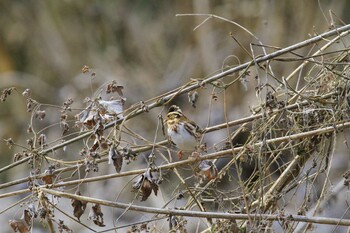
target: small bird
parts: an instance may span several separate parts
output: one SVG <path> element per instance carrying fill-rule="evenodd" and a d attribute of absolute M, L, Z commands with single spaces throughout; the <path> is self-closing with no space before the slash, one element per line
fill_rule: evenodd
<path fill-rule="evenodd" d="M 178 153 L 179 160 L 180 158 L 181 160 L 183 151 L 187 152 L 191 152 L 195 151 L 198 145 L 201 138 L 203 132 L 198 125 L 194 122 L 190 120 L 184 115 L 179 107 L 175 105 L 173 105 L 169 109 L 165 121 L 167 125 L 167 133 L 170 141 L 174 143 L 176 147 L 180 150 Z"/>

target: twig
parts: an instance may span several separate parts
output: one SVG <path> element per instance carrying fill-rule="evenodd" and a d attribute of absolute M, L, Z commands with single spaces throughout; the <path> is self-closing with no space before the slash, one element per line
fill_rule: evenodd
<path fill-rule="evenodd" d="M 169 94 L 155 100 L 144 108 L 139 107 L 130 114 L 129 114 L 127 119 L 119 119 L 110 123 L 105 126 L 105 128 L 110 128 L 121 123 L 126 120 L 134 117 L 144 112 L 154 108 L 162 105 L 175 96 L 183 94 L 189 92 L 202 86 L 213 82 L 226 76 L 242 70 L 252 65 L 252 61 L 250 61 L 245 63 L 229 69 L 217 74 L 210 77 L 197 83 L 188 86 L 179 90 L 174 93 L 173 92 Z M 272 59 L 295 50 L 309 45 L 317 42 L 324 39 L 338 34 L 346 31 L 350 30 L 350 24 L 343 26 L 329 31 L 309 39 L 303 41 L 288 47 L 284 48 L 272 53 L 253 59 L 256 64 L 264 62 Z M 74 142 L 78 141 L 91 135 L 93 131 L 89 131 L 75 138 L 66 141 L 61 143 L 39 152 L 39 155 L 45 155 L 51 152 L 61 148 Z M 18 161 L 14 164 L 9 165 L 1 169 L 0 168 L 0 173 L 29 160 L 30 157 Z"/>
<path fill-rule="evenodd" d="M 258 147 L 265 143 L 266 145 L 276 143 L 287 141 L 291 141 L 295 140 L 333 132 L 337 130 L 342 130 L 350 127 L 350 122 L 345 122 L 343 123 L 335 124 L 334 126 L 330 126 L 318 129 L 300 133 L 288 136 L 284 136 L 267 140 L 264 142 L 258 142 L 250 146 Z M 194 163 L 194 162 L 203 160 L 221 158 L 228 155 L 236 154 L 245 148 L 244 146 L 242 147 L 238 147 L 231 149 L 225 150 L 204 155 L 194 158 L 189 158 L 185 160 L 175 162 L 164 165 L 158 166 L 159 169 L 170 169 L 185 165 Z M 58 183 L 50 185 L 43 185 L 39 187 L 62 187 L 66 186 L 98 181 L 110 179 L 120 177 L 141 174 L 146 172 L 147 168 L 145 169 L 141 169 L 124 172 L 120 173 L 104 175 L 95 177 L 81 179 Z M 30 189 L 23 189 L 23 190 L 1 194 L 0 193 L 0 198 L 12 196 L 25 193 L 30 191 Z"/>
<path fill-rule="evenodd" d="M 279 221 L 283 219 L 290 221 L 303 222 L 308 222 L 321 224 L 334 225 L 350 226 L 350 220 L 345 219 L 341 219 L 320 217 L 310 217 L 298 215 L 285 215 L 261 214 L 257 215 L 239 214 L 226 213 L 212 212 L 205 212 L 184 210 L 166 209 L 125 204 L 126 203 L 115 202 L 94 198 L 79 195 L 71 194 L 63 192 L 45 188 L 40 188 L 40 191 L 57 196 L 72 199 L 79 200 L 111 207 L 124 209 L 128 208 L 129 210 L 133 211 L 156 214 L 160 214 L 178 216 L 196 217 L 205 218 L 214 218 L 229 219 L 244 220 L 248 220 L 248 217 L 256 221 Z"/>
<path fill-rule="evenodd" d="M 263 112 L 258 114 L 254 114 L 250 116 L 231 121 L 227 123 L 224 123 L 209 127 L 204 129 L 205 133 L 213 132 L 221 129 L 225 129 L 227 126 L 231 127 L 235 126 L 254 121 L 263 117 Z M 275 109 L 268 114 L 271 115 L 282 112 L 286 110 L 290 110 L 298 108 L 301 106 L 305 106 L 310 104 L 310 100 L 305 100 L 298 103 L 287 105 L 286 107 L 279 109 Z M 28 177 L 9 182 L 0 185 L 0 189 L 1 189 L 28 181 L 30 179 L 37 179 L 47 175 L 44 173 L 41 174 L 32 176 L 33 177 Z M 147 151 L 154 147 L 158 147 L 165 144 L 169 141 L 165 140 L 160 142 L 159 142 L 154 145 L 141 146 L 132 150 L 136 153 Z M 82 164 L 72 166 L 63 168 L 55 170 L 52 174 L 58 174 L 58 173 L 71 171 L 76 169 L 80 166 L 82 166 Z M 0 172 L 6 170 L 16 166 L 30 159 L 30 156 L 9 165 L 1 169 L 0 168 Z M 326 99 L 331 97 L 336 93 L 329 93 L 318 98 L 320 99 Z M 108 160 L 107 158 L 103 158 L 96 161 L 98 163 L 104 162 Z M 107 153 L 101 153 L 102 156 Z"/>

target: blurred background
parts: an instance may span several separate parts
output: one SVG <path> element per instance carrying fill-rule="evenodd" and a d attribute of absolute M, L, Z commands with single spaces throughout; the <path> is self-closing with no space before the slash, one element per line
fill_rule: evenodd
<path fill-rule="evenodd" d="M 203 79 L 226 67 L 249 61 L 249 57 L 230 35 L 230 33 L 250 52 L 249 43 L 258 43 L 256 39 L 240 28 L 228 22 L 213 18 L 201 24 L 207 16 L 175 16 L 179 14 L 210 13 L 238 23 L 254 34 L 263 44 L 279 47 L 285 47 L 326 31 L 334 24 L 338 26 L 349 21 L 350 2 L 343 0 L 334 1 L 328 0 L 288 0 L 284 1 L 272 0 L 227 0 L 213 1 L 203 0 L 181 1 L 91 1 L 53 0 L 43 1 L 1 0 L 0 6 L 0 89 L 15 86 L 19 94 L 12 94 L 0 107 L 0 138 L 12 138 L 17 144 L 25 144 L 27 137 L 26 130 L 30 120 L 30 114 L 26 109 L 26 103 L 21 94 L 26 88 L 31 89 L 33 98 L 41 102 L 60 106 L 69 98 L 74 99 L 73 108 L 85 108 L 83 101 L 85 97 L 92 97 L 99 87 L 109 81 L 114 80 L 124 87 L 124 94 L 126 98 L 126 108 L 136 103 L 152 98 L 186 83 L 193 79 Z M 229 120 L 250 115 L 249 107 L 254 106 L 257 102 L 255 95 L 255 84 L 253 78 L 245 85 L 238 83 L 227 90 L 227 103 L 230 107 Z M 211 100 L 211 90 L 205 89 L 199 91 L 198 108 L 191 108 L 186 95 L 178 97 L 174 100 L 190 118 L 203 127 L 208 124 L 208 104 Z M 113 201 L 124 186 L 113 180 L 102 184 L 93 184 L 87 185 L 85 194 Z M 149 140 L 153 140 L 160 110 L 156 109 L 142 116 L 132 125 L 133 129 Z M 20 166 L 0 174 L 0 183 L 28 176 L 27 166 Z M 221 95 L 212 107 L 210 126 L 224 122 L 223 103 Z M 4 167 L 13 161 L 13 155 L 20 148 L 9 149 L 4 143 L 0 143 L 1 156 L 0 165 Z M 59 111 L 47 110 L 44 122 L 37 123 L 37 127 L 42 127 L 59 122 Z M 20 217 L 22 210 L 18 206 L 0 215 L 0 224 L 7 224 L 8 219 Z M 299 63 L 288 63 L 274 68 L 276 77 L 287 76 Z M 80 71 L 85 64 L 96 73 L 96 77 L 92 79 Z M 124 223 L 131 223 L 138 220 L 143 220 L 141 216 L 132 214 L 123 219 Z M 75 160 L 79 158 L 79 153 L 62 153 L 61 159 Z M 0 200 L 1 206 L 8 206 L 18 200 L 16 196 Z M 99 174 L 113 173 L 114 168 L 101 166 Z M 48 140 L 53 141 L 60 134 L 51 130 L 48 134 Z M 82 227 L 68 220 L 67 224 L 78 232 Z M 164 192 L 163 197 L 166 202 L 172 189 Z M 262 54 L 261 48 L 254 46 L 254 52 L 258 55 Z M 26 184 L 6 190 L 8 191 L 25 188 Z M 111 227 L 112 218 L 105 217 L 107 224 Z M 268 53 L 275 50 L 267 48 Z M 68 200 L 66 207 L 71 208 Z M 129 186 L 125 194 L 129 194 Z M 331 20 L 330 9 L 333 13 Z"/>

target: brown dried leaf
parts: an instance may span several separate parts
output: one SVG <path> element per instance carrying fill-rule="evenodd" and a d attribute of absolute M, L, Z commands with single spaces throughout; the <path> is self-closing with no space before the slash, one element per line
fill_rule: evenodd
<path fill-rule="evenodd" d="M 32 217 L 33 217 L 31 213 L 28 209 L 25 209 L 23 213 L 23 216 L 20 218 L 23 219 L 29 227 L 30 225 L 31 227 Z"/>
<path fill-rule="evenodd" d="M 133 188 L 139 190 L 140 190 L 141 196 L 141 201 L 143 201 L 147 200 L 153 190 L 156 196 L 159 188 L 158 185 L 153 178 L 152 173 L 148 170 L 138 178 L 138 180 L 134 183 Z"/>
<path fill-rule="evenodd" d="M 152 183 L 146 179 L 144 179 L 143 183 L 140 190 L 141 190 L 141 201 L 146 201 L 148 197 L 149 197 L 151 193 L 153 188 L 152 187 Z"/>
<path fill-rule="evenodd" d="M 80 122 L 84 122 L 90 115 L 94 116 L 93 115 L 92 113 L 91 115 L 92 103 L 90 103 L 85 109 L 78 114 L 75 115 L 76 120 Z M 91 100 L 87 101 L 90 102 L 90 101 Z"/>
<path fill-rule="evenodd" d="M 52 184 L 53 182 L 53 175 L 46 175 L 41 178 L 44 183 L 47 184 Z"/>
<path fill-rule="evenodd" d="M 118 83 L 114 80 L 109 84 L 107 86 L 106 93 L 108 94 L 110 93 L 117 92 L 119 96 L 123 97 L 121 96 L 123 96 L 123 92 L 122 92 L 124 88 L 123 86 L 116 84 Z"/>
<path fill-rule="evenodd" d="M 52 184 L 55 178 L 55 175 L 46 171 L 45 170 L 45 175 L 41 178 L 44 183 L 47 184 Z"/>
<path fill-rule="evenodd" d="M 29 233 L 29 231 L 30 233 L 29 228 L 25 221 L 19 220 L 9 220 L 9 224 L 14 231 L 15 232 L 25 233 Z"/>
<path fill-rule="evenodd" d="M 121 153 L 120 153 L 115 149 L 114 145 L 110 147 L 109 154 L 109 162 L 107 163 L 111 164 L 113 161 L 113 164 L 115 168 L 117 173 L 121 173 L 120 172 L 122 168 L 123 161 L 123 157 Z"/>
<path fill-rule="evenodd" d="M 98 226 L 102 227 L 106 226 L 104 224 L 103 214 L 101 208 L 102 207 L 98 204 L 94 204 L 92 207 L 91 211 L 90 211 L 88 219 L 89 219 L 93 220 L 94 224 Z"/>
<path fill-rule="evenodd" d="M 74 216 L 80 221 L 80 219 L 81 215 L 85 212 L 87 203 L 86 201 L 77 200 L 75 199 L 71 199 L 71 204 L 74 209 L 73 212 Z M 81 195 L 80 191 L 78 191 L 77 190 L 76 195 Z"/>
<path fill-rule="evenodd" d="M 91 146 L 89 151 L 91 152 L 96 151 L 99 147 L 99 141 L 97 137 L 96 137 L 92 146 Z"/>
<path fill-rule="evenodd" d="M 87 127 L 88 129 L 92 129 L 96 124 L 96 117 L 95 119 L 94 115 L 90 114 L 92 115 L 90 115 L 83 121 L 83 125 Z"/>

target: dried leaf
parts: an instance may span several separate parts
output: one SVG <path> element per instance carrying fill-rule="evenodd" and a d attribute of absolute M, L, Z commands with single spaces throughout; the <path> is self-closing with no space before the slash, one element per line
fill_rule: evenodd
<path fill-rule="evenodd" d="M 54 171 L 46 170 L 44 173 L 46 174 L 41 178 L 44 183 L 47 184 L 52 184 L 55 178 L 55 176 L 52 172 Z"/>
<path fill-rule="evenodd" d="M 192 107 L 195 108 L 196 108 L 196 103 L 198 99 L 199 95 L 197 91 L 192 91 L 194 92 L 189 92 L 188 95 L 188 99 L 191 104 Z"/>
<path fill-rule="evenodd" d="M 91 169 L 92 170 L 95 172 L 98 172 L 99 169 L 98 164 L 96 161 L 96 157 L 98 160 L 100 157 L 99 153 L 95 152 L 88 152 L 88 153 L 84 160 L 85 170 L 85 172 L 89 173 Z"/>
<path fill-rule="evenodd" d="M 23 216 L 20 218 L 24 220 L 29 227 L 31 226 L 32 219 L 33 217 L 30 211 L 26 209 L 25 209 L 23 213 Z"/>
<path fill-rule="evenodd" d="M 44 208 L 40 208 L 38 211 L 38 214 L 41 219 L 45 219 L 48 215 L 48 211 Z"/>
<path fill-rule="evenodd" d="M 152 191 L 152 183 L 148 180 L 146 179 L 145 178 L 141 187 L 141 197 L 142 195 L 141 201 L 143 201 L 147 200 L 147 199 L 150 195 Z"/>
<path fill-rule="evenodd" d="M 17 153 L 15 154 L 14 155 L 14 162 L 18 161 L 22 159 L 24 155 L 21 153 Z"/>
<path fill-rule="evenodd" d="M 210 161 L 206 160 L 204 160 L 199 164 L 200 174 L 200 175 L 204 175 L 208 180 L 211 180 L 217 178 L 218 174 L 218 170 L 214 163 Z"/>
<path fill-rule="evenodd" d="M 137 157 L 137 153 L 136 153 L 131 149 L 129 145 L 125 146 L 127 147 L 123 147 L 120 153 L 122 154 L 123 158 L 127 160 L 127 164 L 128 164 L 132 161 L 135 161 Z"/>
<path fill-rule="evenodd" d="M 122 119 L 123 117 L 122 113 L 125 100 L 126 99 L 122 98 L 118 100 L 111 100 L 107 101 L 98 99 L 94 101 L 87 100 L 89 104 L 87 108 L 75 116 L 77 120 L 76 126 L 80 127 L 84 126 L 89 129 L 93 129 L 95 127 L 94 131 L 100 131 L 104 129 L 104 124 L 114 120 L 117 115 L 119 119 Z"/>
<path fill-rule="evenodd" d="M 93 144 L 90 149 L 90 152 L 96 151 L 99 147 L 99 141 L 97 137 L 96 137 Z"/>
<path fill-rule="evenodd" d="M 94 204 L 92 207 L 91 211 L 90 211 L 88 219 L 93 220 L 94 224 L 98 226 L 102 227 L 106 226 L 104 224 L 103 214 L 101 208 L 102 207 L 98 204 Z"/>
<path fill-rule="evenodd" d="M 93 106 L 90 100 L 87 101 L 90 103 L 84 110 L 79 113 L 80 114 L 75 115 L 75 117 L 77 120 L 77 121 L 81 122 L 85 122 L 85 120 L 89 117 L 93 117 L 94 114 L 91 113 L 92 107 Z"/>
<path fill-rule="evenodd" d="M 74 102 L 73 99 L 69 98 L 63 103 L 63 106 L 66 111 L 67 110 L 71 111 L 71 107 L 70 107 L 73 102 Z"/>
<path fill-rule="evenodd" d="M 179 222 L 176 216 L 173 216 L 171 215 L 168 220 L 169 222 L 169 230 L 171 230 L 176 229 L 179 224 Z"/>
<path fill-rule="evenodd" d="M 46 110 L 38 110 L 34 115 L 34 117 L 40 119 L 38 120 L 43 120 L 44 119 L 46 114 L 45 111 Z"/>
<path fill-rule="evenodd" d="M 148 170 L 138 178 L 138 180 L 134 183 L 133 188 L 139 190 L 141 194 L 141 201 L 143 201 L 147 200 L 153 190 L 156 196 L 159 188 L 157 183 L 156 183 L 155 179 L 153 179 L 152 173 Z"/>
<path fill-rule="evenodd" d="M 74 231 L 72 230 L 66 225 L 65 225 L 63 220 L 59 220 L 58 224 L 58 228 L 59 232 L 60 232 L 62 233 L 63 231 L 71 233 Z"/>
<path fill-rule="evenodd" d="M 98 103 L 104 107 L 106 111 L 106 115 L 107 114 L 114 116 L 117 116 L 118 114 L 118 118 L 123 119 L 123 115 L 121 114 L 123 110 L 124 100 L 111 100 L 107 101 L 103 100 L 99 100 Z"/>
<path fill-rule="evenodd" d="M 83 125 L 87 127 L 88 129 L 92 129 L 96 124 L 96 120 L 95 116 L 91 114 L 92 115 L 90 115 L 83 121 Z"/>
<path fill-rule="evenodd" d="M 27 224 L 23 221 L 19 220 L 9 220 L 9 224 L 14 231 L 15 232 L 25 233 L 29 233 L 29 228 Z"/>
<path fill-rule="evenodd" d="M 81 215 L 85 212 L 87 203 L 86 201 L 77 200 L 75 199 L 71 199 L 71 204 L 74 209 L 73 212 L 74 216 L 80 221 L 80 219 Z M 76 195 L 81 195 L 80 191 L 78 191 L 77 190 Z"/>
<path fill-rule="evenodd" d="M 47 175 L 46 175 L 41 178 L 42 180 L 45 184 L 52 184 L 54 179 L 54 176 L 51 174 Z"/>
<path fill-rule="evenodd" d="M 113 164 L 115 168 L 117 173 L 121 173 L 120 172 L 122 168 L 123 160 L 123 156 L 116 150 L 114 146 L 111 146 L 110 150 L 109 151 L 109 162 L 107 163 L 111 164 L 113 161 Z"/>
<path fill-rule="evenodd" d="M 60 125 L 63 130 L 62 135 L 64 135 L 68 132 L 70 128 L 68 123 L 64 120 L 65 121 L 62 121 L 61 120 Z"/>
<path fill-rule="evenodd" d="M 121 96 L 123 96 L 123 92 L 122 92 L 124 87 L 120 85 L 117 85 L 117 82 L 114 80 L 109 84 L 107 86 L 106 92 L 107 94 L 117 92 L 119 96 L 123 97 Z"/>

